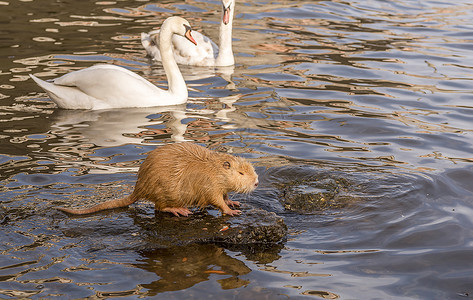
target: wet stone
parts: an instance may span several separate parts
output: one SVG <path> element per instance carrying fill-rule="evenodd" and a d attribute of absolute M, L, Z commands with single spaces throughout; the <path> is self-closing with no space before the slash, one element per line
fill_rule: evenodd
<path fill-rule="evenodd" d="M 318 176 L 305 177 L 278 184 L 279 194 L 279 199 L 285 210 L 303 214 L 306 213 L 314 213 L 327 209 L 340 208 L 344 207 L 353 200 L 353 197 L 349 196 L 348 192 L 350 184 L 347 180 L 341 177 L 336 177 L 326 176 L 322 177 Z"/>
<path fill-rule="evenodd" d="M 287 228 L 282 218 L 273 213 L 257 208 L 242 204 L 241 210 L 242 214 L 238 216 L 223 216 L 218 212 L 214 210 L 208 210 L 196 211 L 188 217 L 176 217 L 166 213 L 157 212 L 154 216 L 146 215 L 139 213 L 134 217 L 135 224 L 143 229 L 142 233 L 145 237 L 147 246 L 152 245 L 157 248 L 180 246 L 196 243 L 213 243 L 229 247 L 236 246 L 257 246 L 274 245 L 284 241 L 287 233 Z"/>

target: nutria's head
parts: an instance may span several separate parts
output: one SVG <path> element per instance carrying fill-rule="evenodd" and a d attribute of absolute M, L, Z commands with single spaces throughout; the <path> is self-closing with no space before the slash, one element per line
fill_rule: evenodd
<path fill-rule="evenodd" d="M 258 185 L 258 176 L 250 162 L 245 159 L 241 157 L 236 157 L 228 155 L 222 162 L 222 166 L 228 180 L 230 190 L 241 193 L 249 193 L 253 191 Z"/>

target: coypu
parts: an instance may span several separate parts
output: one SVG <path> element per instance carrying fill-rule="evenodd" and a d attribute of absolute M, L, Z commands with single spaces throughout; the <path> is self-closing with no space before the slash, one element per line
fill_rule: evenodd
<path fill-rule="evenodd" d="M 204 207 L 208 205 L 213 205 L 220 209 L 223 214 L 233 215 L 240 214 L 240 210 L 232 210 L 229 206 L 241 205 L 238 201 L 233 201 L 228 198 L 228 192 L 249 193 L 255 189 L 258 184 L 258 176 L 249 162 L 243 158 L 224 153 L 216 152 L 189 142 L 166 145 L 151 151 L 140 167 L 138 173 L 138 177 L 133 193 L 125 198 L 110 200 L 87 209 L 71 209 L 60 207 L 56 209 L 72 214 L 88 214 L 108 209 L 123 207 L 127 206 L 141 199 L 145 199 L 154 203 L 156 210 L 169 212 L 177 216 L 181 215 L 186 216 L 192 213 L 187 207 L 193 206 Z"/>

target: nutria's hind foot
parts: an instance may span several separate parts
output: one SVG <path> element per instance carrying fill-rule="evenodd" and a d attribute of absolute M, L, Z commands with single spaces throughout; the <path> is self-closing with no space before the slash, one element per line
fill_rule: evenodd
<path fill-rule="evenodd" d="M 186 217 L 193 213 L 189 209 L 185 208 L 165 208 L 160 211 L 167 212 L 169 212 L 173 214 L 178 217 L 181 215 Z"/>

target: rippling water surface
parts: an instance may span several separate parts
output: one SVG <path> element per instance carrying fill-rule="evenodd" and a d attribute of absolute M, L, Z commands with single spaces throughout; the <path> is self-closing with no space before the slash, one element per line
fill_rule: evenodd
<path fill-rule="evenodd" d="M 139 40 L 140 33 L 160 25 L 167 16 L 180 15 L 188 19 L 194 28 L 218 40 L 219 1 L 74 1 L 0 0 L 0 298 L 166 297 L 170 299 L 271 299 L 302 298 L 355 299 L 386 298 L 461 299 L 473 297 L 473 38 L 473 5 L 468 1 L 237 1 L 233 37 L 236 68 L 213 69 L 181 66 L 191 93 L 188 104 L 176 107 L 95 111 L 64 111 L 57 108 L 27 74 L 49 79 L 99 63 L 122 65 L 162 87 L 167 83 L 160 64 L 147 58 Z M 136 179 L 135 174 L 146 153 L 158 145 L 184 140 L 194 141 L 212 148 L 223 146 L 253 162 L 261 179 L 261 185 L 250 197 L 235 195 L 248 203 L 283 216 L 290 233 L 284 244 L 256 254 L 210 245 L 195 245 L 164 249 L 150 249 L 140 234 L 139 215 L 152 215 L 153 207 L 141 202 L 129 209 L 75 219 L 53 210 L 53 206 L 88 205 L 131 192 Z M 344 183 L 331 194 L 332 205 L 320 210 L 290 210 L 281 197 L 290 182 L 301 195 L 322 189 L 330 182 Z"/>

